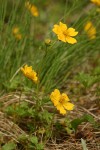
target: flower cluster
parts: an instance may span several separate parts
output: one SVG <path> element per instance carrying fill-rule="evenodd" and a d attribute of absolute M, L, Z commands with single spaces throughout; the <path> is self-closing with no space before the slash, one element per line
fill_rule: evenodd
<path fill-rule="evenodd" d="M 17 40 L 21 40 L 22 38 L 22 36 L 18 27 L 14 27 L 12 30 L 13 35 L 14 35 Z"/>
<path fill-rule="evenodd" d="M 30 79 L 34 82 L 37 83 L 38 81 L 37 73 L 33 70 L 32 71 L 32 66 L 25 65 L 25 66 L 21 68 L 21 70 L 26 77 Z"/>
<path fill-rule="evenodd" d="M 84 29 L 90 39 L 95 39 L 96 37 L 96 29 L 92 23 L 91 21 L 88 21 L 84 27 Z"/>
<path fill-rule="evenodd" d="M 91 2 L 92 2 L 98 6 L 100 6 L 100 0 L 91 0 Z"/>
<path fill-rule="evenodd" d="M 67 111 L 72 110 L 73 110 L 74 106 L 73 104 L 68 101 L 70 101 L 67 95 L 64 93 L 61 94 L 59 90 L 57 89 L 55 89 L 54 92 L 51 93 L 50 98 L 54 105 L 57 109 L 58 110 L 59 110 L 62 115 L 64 115 L 68 112 L 65 110 L 69 110 Z"/>
<path fill-rule="evenodd" d="M 71 38 L 77 35 L 79 33 L 77 32 L 76 32 L 74 28 L 68 28 L 66 24 L 64 24 L 61 22 L 60 21 L 59 25 L 55 24 L 53 30 L 53 32 L 57 34 L 58 39 L 64 42 L 69 42 L 67 43 L 73 44 L 77 43 L 77 40 L 75 38 Z"/>
<path fill-rule="evenodd" d="M 25 3 L 25 7 L 30 11 L 33 16 L 38 17 L 39 15 L 39 14 L 38 10 L 36 6 L 32 4 L 28 1 L 28 2 Z"/>

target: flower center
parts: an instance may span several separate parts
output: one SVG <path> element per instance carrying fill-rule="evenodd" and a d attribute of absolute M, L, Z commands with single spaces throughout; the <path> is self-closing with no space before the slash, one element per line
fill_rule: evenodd
<path fill-rule="evenodd" d="M 64 32 L 63 30 L 63 34 L 66 36 L 68 36 L 68 33 L 66 29 Z"/>
<path fill-rule="evenodd" d="M 59 102 L 62 104 L 64 103 L 64 99 L 61 95 Z"/>

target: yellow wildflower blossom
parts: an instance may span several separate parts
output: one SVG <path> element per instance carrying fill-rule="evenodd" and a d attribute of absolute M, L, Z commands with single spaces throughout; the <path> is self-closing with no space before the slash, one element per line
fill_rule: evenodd
<path fill-rule="evenodd" d="M 79 33 L 77 32 L 76 32 L 74 28 L 68 28 L 66 24 L 64 24 L 61 22 L 60 21 L 59 25 L 55 24 L 53 30 L 53 32 L 57 34 L 59 40 L 64 41 L 62 42 L 67 42 L 71 44 L 77 43 L 77 40 L 75 38 L 71 38 L 77 35 Z"/>
<path fill-rule="evenodd" d="M 30 79 L 36 83 L 37 83 L 38 79 L 37 74 L 33 69 L 32 71 L 32 66 L 25 65 L 25 66 L 21 68 L 21 70 L 26 77 Z"/>
<path fill-rule="evenodd" d="M 32 15 L 36 17 L 40 15 L 39 14 L 38 10 L 36 6 L 32 5 L 30 11 Z"/>
<path fill-rule="evenodd" d="M 17 34 L 15 35 L 16 39 L 21 40 L 22 39 L 22 35 L 21 34 Z"/>
<path fill-rule="evenodd" d="M 13 34 L 15 34 L 19 33 L 19 28 L 18 27 L 14 27 L 12 30 Z"/>
<path fill-rule="evenodd" d="M 20 32 L 18 27 L 14 27 L 12 30 L 13 35 L 14 35 L 17 40 L 21 40 L 22 38 L 22 36 Z"/>
<path fill-rule="evenodd" d="M 61 94 L 59 90 L 57 89 L 56 89 L 51 93 L 50 98 L 54 105 L 57 109 L 58 110 L 59 110 L 62 115 L 64 115 L 68 112 L 65 110 L 69 110 L 67 111 L 72 110 L 73 110 L 74 106 L 73 104 L 68 101 L 70 101 L 67 95 L 64 93 Z"/>
<path fill-rule="evenodd" d="M 96 29 L 93 25 L 91 21 L 88 21 L 84 27 L 84 30 L 87 34 L 90 39 L 95 39 L 96 37 Z"/>
<path fill-rule="evenodd" d="M 100 0 L 91 0 L 91 2 L 92 2 L 98 6 L 100 6 Z"/>
<path fill-rule="evenodd" d="M 33 16 L 38 17 L 39 15 L 39 14 L 38 10 L 36 6 L 32 4 L 28 1 L 28 2 L 25 3 L 25 7 L 30 11 Z"/>

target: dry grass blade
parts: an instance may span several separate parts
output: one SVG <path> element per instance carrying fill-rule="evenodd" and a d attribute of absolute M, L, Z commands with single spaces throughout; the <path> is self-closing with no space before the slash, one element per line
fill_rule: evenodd
<path fill-rule="evenodd" d="M 18 142 L 18 138 L 22 135 L 26 136 L 27 137 L 29 136 L 17 125 L 12 121 L 10 119 L 6 118 L 5 114 L 1 112 L 0 113 L 0 134 L 3 136 L 10 137 L 10 139 L 12 139 L 17 142 Z"/>

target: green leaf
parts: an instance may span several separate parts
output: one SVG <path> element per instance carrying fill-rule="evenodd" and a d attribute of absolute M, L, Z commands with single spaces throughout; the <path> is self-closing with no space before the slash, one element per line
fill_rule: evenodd
<path fill-rule="evenodd" d="M 32 143 L 36 145 L 38 144 L 38 138 L 35 136 L 34 136 L 30 137 L 31 144 Z"/>
<path fill-rule="evenodd" d="M 39 117 L 42 118 L 40 119 L 45 121 L 49 124 L 50 123 L 52 118 L 52 114 L 45 110 L 39 114 Z"/>
<path fill-rule="evenodd" d="M 44 145 L 41 143 L 40 143 L 36 145 L 36 149 L 39 150 L 44 150 Z"/>
<path fill-rule="evenodd" d="M 9 115 L 11 115 L 15 113 L 15 110 L 13 106 L 8 106 L 5 110 L 5 112 Z"/>
<path fill-rule="evenodd" d="M 28 108 L 29 110 L 28 103 L 26 102 L 24 102 L 22 103 L 16 107 L 16 114 L 20 116 L 24 117 L 28 115 Z"/>
<path fill-rule="evenodd" d="M 71 123 L 72 128 L 76 131 L 76 130 L 78 126 L 79 125 L 83 122 L 82 119 L 76 118 L 78 119 L 74 119 Z"/>
<path fill-rule="evenodd" d="M 74 130 L 76 131 L 78 126 L 79 125 L 83 122 L 91 122 L 89 123 L 94 124 L 95 123 L 94 118 L 90 115 L 85 114 L 85 115 L 82 116 L 82 117 L 74 119 L 75 120 L 71 121 L 71 125 Z"/>
<path fill-rule="evenodd" d="M 3 146 L 2 145 L 2 150 L 15 150 L 16 146 L 16 144 L 12 142 L 10 142 L 8 143 Z"/>
<path fill-rule="evenodd" d="M 93 116 L 89 115 L 85 114 L 87 115 L 83 115 L 83 120 L 87 122 L 91 122 L 89 123 L 93 124 L 95 123 Z"/>

